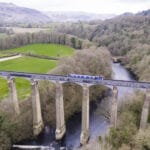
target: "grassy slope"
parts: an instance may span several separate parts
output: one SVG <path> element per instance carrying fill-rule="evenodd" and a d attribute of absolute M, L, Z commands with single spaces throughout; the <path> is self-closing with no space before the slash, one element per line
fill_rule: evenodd
<path fill-rule="evenodd" d="M 36 58 L 28 57 L 20 57 L 22 58 L 18 58 L 14 60 L 11 60 L 0 62 L 0 70 L 16 71 L 27 72 L 41 73 L 45 73 L 52 69 L 52 68 L 56 67 L 57 62 L 53 60 L 40 59 Z"/>
<path fill-rule="evenodd" d="M 31 53 L 36 54 L 49 56 L 56 57 L 60 56 L 60 57 L 64 56 L 68 56 L 72 54 L 73 52 L 73 48 L 71 48 L 67 46 L 56 44 L 31 44 L 33 45 L 29 45 L 18 48 L 8 50 L 5 52 L 12 52 L 27 53 Z"/>
<path fill-rule="evenodd" d="M 50 70 L 57 66 L 57 61 L 48 60 L 35 58 L 29 57 L 21 57 L 23 58 L 18 58 L 14 60 L 10 60 L 2 62 L 0 62 L 0 70 L 16 71 L 25 72 L 43 73 L 47 73 Z M 59 53 L 60 56 L 68 56 L 72 54 L 73 54 L 73 49 L 69 47 L 61 45 L 55 44 L 32 44 L 34 45 L 29 45 L 7 51 L 8 53 L 11 52 L 29 52 L 29 51 L 36 54 L 51 56 L 55 57 Z M 27 80 L 19 78 L 17 78 L 16 81 L 17 90 L 19 97 L 19 99 L 23 99 L 29 96 L 30 94 L 30 82 Z M 7 81 L 1 78 L 0 79 L 0 99 L 2 99 L 8 96 L 8 88 Z"/>
<path fill-rule="evenodd" d="M 5 62 L 0 62 L 0 70 L 18 71 L 25 72 L 43 73 L 45 73 L 49 71 L 49 70 L 54 68 L 55 66 L 56 68 L 57 63 L 56 61 L 40 59 L 28 57 L 22 57 L 24 58 L 19 58 L 14 60 L 4 61 Z M 29 96 L 30 94 L 30 82 L 27 80 L 19 78 L 17 78 L 16 81 L 17 90 L 19 97 L 19 99 L 23 99 Z M 0 98 L 3 98 L 8 96 L 8 88 L 7 81 L 3 79 L 0 79 Z"/>

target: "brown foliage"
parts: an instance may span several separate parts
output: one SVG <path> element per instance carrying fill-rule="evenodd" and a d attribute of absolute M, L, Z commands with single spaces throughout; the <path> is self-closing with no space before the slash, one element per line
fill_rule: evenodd
<path fill-rule="evenodd" d="M 14 143 L 24 139 L 31 138 L 33 137 L 32 130 L 32 114 L 31 101 L 29 100 L 22 102 L 20 105 L 21 114 L 19 116 L 15 116 L 12 109 L 11 102 L 8 100 L 4 101 L 3 100 L 0 104 L 0 148 L 2 148 L 2 150 L 7 150 L 11 147 L 12 143 Z"/>
<path fill-rule="evenodd" d="M 39 31 L 41 32 L 34 33 L 30 33 L 18 34 L 11 36 L 9 36 L 5 38 L 1 38 L 0 41 L 0 50 L 5 50 L 14 48 L 19 47 L 25 45 L 37 43 L 55 43 L 60 44 L 67 45 L 69 46 L 77 49 L 88 48 L 93 45 L 94 45 L 93 43 L 87 40 L 84 40 L 72 35 L 62 34 L 64 33 L 52 32 L 45 32 Z"/>
<path fill-rule="evenodd" d="M 32 138 L 33 136 L 32 131 L 33 127 L 32 122 L 32 108 L 31 99 L 24 101 L 20 103 L 21 114 L 16 117 L 13 113 L 12 107 L 9 100 L 3 101 L 0 104 L 0 111 L 1 109 L 0 116 L 0 145 L 2 145 L 4 150 L 10 148 L 11 144 L 19 141 L 25 139 Z M 96 50 L 85 50 L 77 52 L 72 58 L 64 58 L 60 63 L 59 67 L 49 73 L 57 74 L 61 74 L 65 75 L 71 73 L 78 73 L 83 74 L 98 75 L 102 74 L 103 76 L 108 77 L 111 75 L 111 61 L 109 53 L 105 48 L 100 48 Z M 42 112 L 43 119 L 45 124 L 51 124 L 55 127 L 55 85 L 47 81 L 41 81 L 39 86 L 40 88 L 40 96 L 41 100 Z M 63 83 L 64 96 L 65 116 L 66 120 L 77 111 L 81 111 L 82 93 L 82 87 L 79 85 L 71 83 Z M 104 88 L 99 86 L 94 86 L 90 88 L 90 99 L 92 100 L 102 95 Z M 6 115 L 3 114 L 6 113 Z"/>
<path fill-rule="evenodd" d="M 84 74 L 93 75 L 102 75 L 105 77 L 110 77 L 111 73 L 111 61 L 109 52 L 106 49 L 102 48 L 98 48 L 100 49 L 92 50 L 84 50 L 76 52 L 74 56 L 69 58 L 65 58 L 61 60 L 59 66 L 49 73 L 53 74 L 66 75 L 70 73 Z M 82 95 L 82 87 L 79 85 L 72 83 L 67 83 L 63 84 L 64 99 L 65 113 L 65 118 L 66 120 L 77 111 L 81 111 Z M 54 125 L 55 123 L 55 112 L 55 85 L 44 81 L 40 83 L 40 93 L 42 106 L 42 110 L 45 122 L 50 123 Z M 92 86 L 90 89 L 90 100 L 94 100 L 98 97 L 102 96 L 103 93 L 105 88 L 101 86 Z"/>

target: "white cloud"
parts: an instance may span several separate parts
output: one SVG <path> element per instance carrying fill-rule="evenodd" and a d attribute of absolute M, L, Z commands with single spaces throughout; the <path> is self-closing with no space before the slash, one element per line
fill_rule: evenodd
<path fill-rule="evenodd" d="M 150 5 L 150 0 L 0 0 L 0 2 L 10 2 L 15 4 L 21 6 L 32 8 L 44 11 L 82 11 L 100 13 L 114 13 L 118 14 L 126 12 L 134 12 L 143 11 L 141 10 L 149 9 Z"/>

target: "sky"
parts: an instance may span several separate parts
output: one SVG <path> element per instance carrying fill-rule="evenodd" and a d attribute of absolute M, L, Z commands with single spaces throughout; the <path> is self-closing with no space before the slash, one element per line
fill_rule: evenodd
<path fill-rule="evenodd" d="M 120 14 L 126 12 L 131 12 L 135 13 L 140 11 L 150 9 L 150 0 L 0 0 L 0 2 L 7 2 L 17 4 L 15 5 L 31 8 L 36 9 L 42 11 L 75 11 L 90 12 L 104 14 Z"/>

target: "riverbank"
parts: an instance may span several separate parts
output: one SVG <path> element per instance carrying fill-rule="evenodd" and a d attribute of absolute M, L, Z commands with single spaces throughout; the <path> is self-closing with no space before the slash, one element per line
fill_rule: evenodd
<path fill-rule="evenodd" d="M 134 149 L 132 150 L 150 149 L 150 143 L 149 145 L 150 137 L 150 114 L 149 116 L 147 126 L 148 128 L 139 130 L 140 126 L 141 116 L 143 107 L 143 103 L 145 98 L 145 92 L 140 90 L 131 95 L 127 94 L 122 100 L 120 107 L 118 107 L 119 111 L 118 112 L 118 124 L 116 130 L 115 128 L 111 128 L 110 133 L 107 137 L 108 140 L 109 138 L 109 141 L 106 141 L 111 145 L 112 145 L 115 150 Z M 125 65 L 125 67 L 131 75 L 135 80 L 140 79 L 133 73 L 132 69 L 128 68 Z M 125 119 L 128 118 L 128 120 Z"/>
<path fill-rule="evenodd" d="M 127 149 L 127 150 L 131 149 L 136 150 L 149 150 L 150 148 L 150 142 L 149 144 L 150 138 L 150 119 L 147 123 L 146 128 L 140 128 L 141 116 L 143 108 L 143 102 L 145 98 L 145 93 L 142 91 L 137 91 L 131 96 L 126 96 L 126 101 L 124 101 L 123 105 L 119 108 L 118 115 L 118 123 L 116 128 L 111 128 L 110 133 L 108 137 L 109 141 L 108 141 L 113 147 L 113 149 L 118 150 L 122 150 Z M 144 108 L 145 110 L 149 108 Z M 146 118 L 146 113 L 145 116 Z"/>
<path fill-rule="evenodd" d="M 139 76 L 133 71 L 133 69 L 128 66 L 123 64 L 123 65 L 130 73 L 133 77 L 134 79 L 138 81 L 139 80 Z"/>
<path fill-rule="evenodd" d="M 127 56 L 124 57 L 120 57 L 124 59 L 119 59 L 119 62 L 117 62 L 117 63 L 120 63 L 122 66 L 125 67 L 125 69 L 127 69 L 128 71 L 134 79 L 138 81 L 139 80 L 139 76 L 135 73 L 135 71 L 128 65 L 130 63 L 128 62 L 129 61 L 128 59 Z M 115 62 L 116 63 L 116 62 Z"/>

